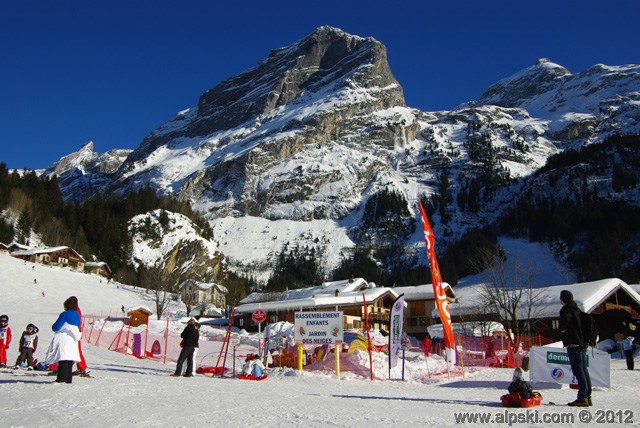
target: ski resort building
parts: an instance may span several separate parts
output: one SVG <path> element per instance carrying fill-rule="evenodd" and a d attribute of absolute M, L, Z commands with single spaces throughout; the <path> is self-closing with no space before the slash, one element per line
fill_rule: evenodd
<path fill-rule="evenodd" d="M 584 311 L 592 314 L 598 325 L 600 340 L 614 337 L 618 334 L 631 335 L 639 339 L 640 327 L 640 294 L 622 280 L 614 278 L 589 282 L 536 288 L 525 290 L 517 311 L 517 318 L 526 325 L 524 331 L 528 331 L 532 334 L 541 334 L 546 338 L 553 340 L 560 340 L 559 330 L 560 292 L 565 289 L 571 291 L 578 306 Z M 501 317 L 496 306 L 487 301 L 483 284 L 456 288 L 456 298 L 449 306 L 453 323 L 481 324 L 499 321 Z M 439 317 L 436 309 L 431 313 L 434 320 Z M 531 305 L 526 304 L 528 293 L 531 293 Z"/>
<path fill-rule="evenodd" d="M 258 331 L 258 325 L 252 321 L 252 313 L 259 308 L 266 312 L 267 318 L 266 322 L 270 324 L 281 321 L 294 322 L 294 313 L 302 311 L 344 311 L 344 330 L 357 329 L 363 329 L 365 320 L 364 303 L 366 299 L 369 322 L 371 328 L 389 331 L 389 316 L 391 308 L 398 295 L 395 289 L 377 286 L 360 278 L 339 281 L 327 282 L 315 287 L 267 293 L 253 293 L 242 300 L 236 310 L 234 318 L 234 325 L 249 331 Z"/>
<path fill-rule="evenodd" d="M 50 247 L 32 248 L 14 251 L 10 252 L 11 256 L 30 262 L 61 267 L 65 267 L 70 266 L 80 271 L 84 271 L 85 259 L 73 249 L 66 246 L 59 246 L 57 247 Z"/>
<path fill-rule="evenodd" d="M 111 277 L 111 270 L 106 262 L 86 262 L 84 268 L 85 272 L 102 276 L 102 277 L 109 278 Z"/>
<path fill-rule="evenodd" d="M 205 283 L 191 279 L 187 279 L 180 284 L 179 287 L 182 301 L 185 302 L 189 301 L 189 306 L 212 304 L 218 308 L 225 308 L 226 302 L 226 295 L 228 292 L 227 288 L 221 285 L 214 283 Z"/>
<path fill-rule="evenodd" d="M 403 295 L 407 306 L 404 313 L 405 324 L 404 329 L 408 335 L 421 339 L 426 335 L 427 329 L 434 321 L 432 317 L 432 311 L 437 311 L 433 288 L 431 284 L 406 287 L 396 287 L 392 289 L 399 295 Z M 449 302 L 453 301 L 456 296 L 452 287 L 447 283 L 442 284 Z"/>

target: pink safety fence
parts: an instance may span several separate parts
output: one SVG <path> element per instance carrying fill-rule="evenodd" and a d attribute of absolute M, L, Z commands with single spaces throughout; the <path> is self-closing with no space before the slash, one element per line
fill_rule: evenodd
<path fill-rule="evenodd" d="M 86 343 L 116 352 L 142 359 L 152 359 L 164 364 L 176 364 L 181 350 L 181 341 L 180 332 L 171 331 L 169 323 L 160 331 L 152 331 L 147 324 L 133 327 L 121 320 L 113 320 L 95 315 L 83 315 L 83 339 Z M 236 338 L 231 337 L 228 345 L 223 347 L 227 329 L 207 327 L 206 334 L 201 334 L 195 360 L 195 366 L 203 372 L 221 374 L 223 366 L 225 375 L 231 375 L 235 369 L 236 375 L 240 371 L 247 355 L 258 352 L 258 343 L 254 344 L 252 339 L 245 337 Z"/>

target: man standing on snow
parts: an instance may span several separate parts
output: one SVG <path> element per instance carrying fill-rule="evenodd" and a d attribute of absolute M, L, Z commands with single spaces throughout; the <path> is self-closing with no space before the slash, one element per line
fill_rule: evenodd
<path fill-rule="evenodd" d="M 576 400 L 567 404 L 570 406 L 587 407 L 592 405 L 591 394 L 592 390 L 591 385 L 591 381 L 587 366 L 587 346 L 582 334 L 580 310 L 574 300 L 571 292 L 567 290 L 561 290 L 560 297 L 562 307 L 560 311 L 559 327 L 562 335 L 563 346 L 567 347 L 567 352 L 573 374 L 577 380 L 579 388 Z"/>
<path fill-rule="evenodd" d="M 193 377 L 194 363 L 193 353 L 198 346 L 199 334 L 198 330 L 199 326 L 193 318 L 189 320 L 187 325 L 181 334 L 181 338 L 183 339 L 183 346 L 179 356 L 175 373 L 171 376 L 181 376 L 184 362 L 187 361 L 187 368 L 184 377 Z"/>

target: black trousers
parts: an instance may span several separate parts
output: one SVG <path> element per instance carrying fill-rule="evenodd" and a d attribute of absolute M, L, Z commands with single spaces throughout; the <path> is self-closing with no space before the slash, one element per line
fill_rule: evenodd
<path fill-rule="evenodd" d="M 629 350 L 624 350 L 624 353 L 626 358 L 627 366 L 628 370 L 634 370 L 634 353 L 633 349 Z"/>
<path fill-rule="evenodd" d="M 193 354 L 195 350 L 195 346 L 184 346 L 181 351 L 178 360 L 175 373 L 176 376 L 180 376 L 182 373 L 182 367 L 186 359 L 187 364 L 187 368 L 184 376 L 192 376 L 193 370 Z"/>
<path fill-rule="evenodd" d="M 57 377 L 56 382 L 72 383 L 72 372 L 74 361 L 58 361 Z"/>

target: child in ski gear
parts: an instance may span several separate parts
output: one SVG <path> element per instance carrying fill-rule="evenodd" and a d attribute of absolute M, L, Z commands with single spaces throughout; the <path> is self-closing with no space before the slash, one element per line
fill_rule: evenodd
<path fill-rule="evenodd" d="M 12 335 L 11 328 L 8 326 L 9 318 L 6 314 L 0 315 L 0 367 L 6 367 L 7 363 L 7 359 L 6 352 L 9 348 L 12 339 Z"/>
<path fill-rule="evenodd" d="M 187 364 L 186 372 L 183 377 L 193 377 L 193 367 L 194 363 L 193 354 L 196 348 L 198 348 L 199 332 L 199 324 L 193 319 L 191 319 L 181 334 L 184 344 L 180 353 L 175 372 L 172 376 L 181 376 L 185 360 Z"/>
<path fill-rule="evenodd" d="M 514 371 L 512 381 L 507 390 L 511 393 L 519 392 L 521 399 L 527 399 L 531 397 L 533 392 L 533 388 L 529 383 L 525 381 L 523 377 L 524 373 L 523 369 L 518 367 Z"/>
<path fill-rule="evenodd" d="M 72 383 L 72 371 L 74 362 L 80 361 L 79 349 L 77 342 L 81 339 L 80 326 L 80 317 L 77 311 L 77 302 L 70 298 L 64 301 L 64 307 L 65 311 L 61 313 L 56 321 L 52 326 L 52 329 L 55 333 L 45 359 L 45 364 L 58 363 L 57 370 L 57 377 L 56 382 L 63 383 Z"/>
<path fill-rule="evenodd" d="M 254 358 L 254 354 L 248 354 L 246 357 L 245 361 L 242 368 L 241 374 L 247 376 L 251 375 L 252 362 Z"/>
<path fill-rule="evenodd" d="M 260 378 L 263 376 L 263 372 L 265 368 L 265 367 L 262 361 L 259 356 L 260 355 L 255 355 L 254 358 L 251 363 L 251 375 L 256 378 Z"/>
<path fill-rule="evenodd" d="M 33 370 L 34 366 L 33 354 L 36 352 L 38 343 L 38 338 L 37 334 L 39 330 L 34 324 L 28 324 L 25 331 L 22 334 L 19 344 L 19 350 L 20 354 L 16 361 L 15 367 L 18 369 L 25 360 L 29 370 Z"/>

